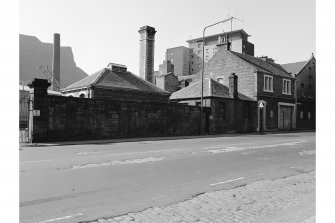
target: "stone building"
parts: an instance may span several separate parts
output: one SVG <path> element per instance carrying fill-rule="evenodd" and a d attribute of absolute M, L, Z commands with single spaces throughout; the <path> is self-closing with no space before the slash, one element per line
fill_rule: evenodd
<path fill-rule="evenodd" d="M 161 89 L 172 93 L 178 90 L 178 79 L 174 74 L 174 66 L 171 62 L 170 60 L 164 60 L 162 64 L 160 65 L 159 66 L 159 71 L 156 71 L 154 75 L 154 84 Z"/>
<path fill-rule="evenodd" d="M 170 93 L 161 89 L 137 76 L 128 71 L 126 66 L 118 64 L 110 63 L 107 68 L 104 68 L 97 72 L 65 88 L 61 91 L 65 96 L 69 96 L 87 98 L 109 99 L 123 101 L 150 102 L 168 102 Z"/>
<path fill-rule="evenodd" d="M 297 102 L 297 106 L 296 127 L 299 129 L 315 129 L 316 113 L 315 115 L 316 109 L 316 60 L 313 53 L 311 57 L 308 61 L 295 62 L 295 63 L 282 64 L 282 67 L 294 77 L 296 78 L 296 88 L 295 95 Z"/>
<path fill-rule="evenodd" d="M 228 87 L 229 81 L 229 77 L 232 72 L 239 76 L 239 92 L 255 101 L 264 105 L 264 108 L 258 110 L 258 130 L 260 130 L 260 123 L 262 119 L 262 129 L 267 131 L 276 130 L 287 130 L 296 128 L 296 104 L 294 95 L 295 89 L 295 78 L 290 75 L 284 68 L 267 57 L 258 58 L 249 55 L 227 50 L 227 45 L 218 45 L 219 50 L 205 65 L 205 77 L 213 79 Z M 196 75 L 194 76 L 193 81 L 198 81 L 201 76 L 201 71 Z"/>
<path fill-rule="evenodd" d="M 165 73 L 159 74 L 155 76 L 155 85 L 161 89 L 162 89 L 169 92 L 174 92 L 178 90 L 178 78 L 171 72 L 167 73 Z"/>
<path fill-rule="evenodd" d="M 154 66 L 154 55 L 155 39 L 155 35 L 156 31 L 155 28 L 148 26 L 142 26 L 138 32 L 140 33 L 140 59 L 139 74 L 141 78 L 151 83 L 153 83 Z"/>
<path fill-rule="evenodd" d="M 238 92 L 238 76 L 232 73 L 229 77 L 230 83 L 228 87 L 210 78 L 205 78 L 203 86 L 203 107 L 209 109 L 209 112 L 205 112 L 204 114 L 206 121 L 205 129 L 208 134 L 213 134 L 235 132 L 249 132 L 256 131 L 257 125 L 257 102 L 251 98 Z M 170 100 L 176 102 L 190 105 L 201 106 L 201 82 L 200 80 L 180 90 L 171 95 Z"/>

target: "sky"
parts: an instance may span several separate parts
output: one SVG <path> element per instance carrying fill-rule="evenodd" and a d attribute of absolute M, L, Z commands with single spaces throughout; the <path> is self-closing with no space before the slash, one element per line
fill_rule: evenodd
<path fill-rule="evenodd" d="M 157 30 L 155 44 L 155 61 L 154 66 L 156 71 L 165 58 L 166 49 L 179 46 L 188 46 L 185 40 L 201 37 L 203 28 L 226 18 L 230 15 L 244 21 L 233 20 L 233 30 L 243 28 L 250 36 L 249 41 L 255 45 L 255 56 L 265 55 L 273 58 L 279 64 L 308 60 L 316 49 L 316 25 L 315 0 L 255 0 L 251 1 L 243 0 L 181 0 L 87 0 L 19 0 L 19 33 L 35 36 L 43 42 L 53 43 L 53 33 L 61 33 L 61 45 L 72 47 L 76 64 L 87 73 L 91 74 L 101 69 L 111 62 L 126 65 L 131 72 L 139 74 L 139 27 L 146 25 L 153 26 Z M 230 22 L 207 29 L 206 36 L 224 31 L 231 31 Z"/>

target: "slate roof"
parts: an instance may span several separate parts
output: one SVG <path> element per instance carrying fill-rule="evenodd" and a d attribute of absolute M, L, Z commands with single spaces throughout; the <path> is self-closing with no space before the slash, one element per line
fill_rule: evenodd
<path fill-rule="evenodd" d="M 107 68 L 101 70 L 73 84 L 61 90 L 63 91 L 67 91 L 92 86 L 104 88 L 123 90 L 130 91 L 137 91 L 148 92 L 166 95 L 169 95 L 170 93 L 161 89 L 130 72 L 122 72 L 112 71 Z"/>
<path fill-rule="evenodd" d="M 229 95 L 229 88 L 226 86 L 210 78 L 205 78 L 204 81 L 203 86 L 204 84 L 203 93 L 203 97 L 216 97 L 232 99 L 232 96 Z M 171 100 L 176 99 L 183 99 L 200 98 L 201 96 L 201 81 L 197 81 L 197 82 L 190 84 L 189 86 L 182 89 L 173 93 L 170 97 Z M 242 94 L 238 93 L 238 95 L 239 99 L 244 100 L 249 100 L 253 101 L 252 99 Z"/>
<path fill-rule="evenodd" d="M 169 73 L 162 73 L 154 74 L 154 77 L 159 78 L 159 77 L 163 77 L 167 76 L 171 74 L 176 77 L 172 72 L 167 72 Z"/>
<path fill-rule="evenodd" d="M 264 72 L 264 70 L 274 75 L 282 76 L 283 77 L 292 78 L 292 76 L 280 65 L 275 63 L 267 62 L 259 58 L 255 57 L 245 54 L 238 53 L 233 51 L 229 51 L 242 59 L 255 66 L 259 70 Z"/>
<path fill-rule="evenodd" d="M 281 65 L 286 71 L 292 74 L 292 76 L 293 76 L 299 73 L 305 66 L 309 61 L 299 61 L 301 62 L 297 62 L 284 64 Z"/>

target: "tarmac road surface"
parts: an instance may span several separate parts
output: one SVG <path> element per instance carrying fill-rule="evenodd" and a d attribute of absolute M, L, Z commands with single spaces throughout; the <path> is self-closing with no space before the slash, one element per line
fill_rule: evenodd
<path fill-rule="evenodd" d="M 126 142 L 114 143 L 108 142 L 96 144 L 73 145 L 22 147 L 20 151 L 20 222 L 51 223 L 92 221 L 144 210 L 151 207 L 157 207 L 175 204 L 191 198 L 203 193 L 235 188 L 255 182 L 265 180 L 272 180 L 311 172 L 315 170 L 315 133 L 311 132 L 298 133 L 255 135 L 235 135 L 201 138 L 149 141 Z"/>

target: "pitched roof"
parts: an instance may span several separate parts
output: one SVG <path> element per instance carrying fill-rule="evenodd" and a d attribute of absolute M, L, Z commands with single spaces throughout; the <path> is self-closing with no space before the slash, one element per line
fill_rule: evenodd
<path fill-rule="evenodd" d="M 154 77 L 158 78 L 167 76 L 171 74 L 175 77 L 177 78 L 177 76 L 176 76 L 171 72 L 167 72 L 169 73 L 162 73 L 154 74 Z"/>
<path fill-rule="evenodd" d="M 245 54 L 238 53 L 233 51 L 228 51 L 236 55 L 242 59 L 253 65 L 258 69 L 262 69 L 259 71 L 266 71 L 273 74 L 274 75 L 291 78 L 291 75 L 283 68 L 278 64 L 270 62 L 265 61 L 259 58 L 255 57 Z"/>
<path fill-rule="evenodd" d="M 204 84 L 203 93 L 203 97 L 214 97 L 227 98 L 232 99 L 232 96 L 229 95 L 229 88 L 226 86 L 210 78 L 205 78 L 204 81 L 203 86 Z M 201 96 L 201 81 L 197 81 L 197 82 L 190 84 L 189 86 L 182 89 L 173 93 L 170 97 L 171 100 L 176 99 L 181 99 L 200 98 Z M 239 99 L 244 100 L 252 100 L 252 99 L 242 94 L 238 93 L 238 95 Z"/>
<path fill-rule="evenodd" d="M 285 70 L 293 75 L 295 75 L 299 73 L 305 66 L 309 61 L 299 61 L 301 62 L 296 62 L 292 63 L 282 64 L 282 66 Z"/>
<path fill-rule="evenodd" d="M 134 91 L 150 92 L 155 93 L 169 95 L 170 93 L 161 89 L 150 83 L 135 75 L 130 72 L 122 72 L 112 71 L 107 68 L 101 70 L 61 90 L 66 91 L 85 87 L 92 86 L 104 88 L 109 88 L 121 90 Z"/>

